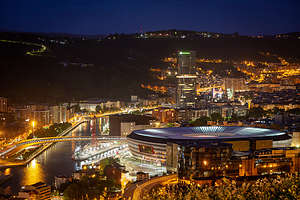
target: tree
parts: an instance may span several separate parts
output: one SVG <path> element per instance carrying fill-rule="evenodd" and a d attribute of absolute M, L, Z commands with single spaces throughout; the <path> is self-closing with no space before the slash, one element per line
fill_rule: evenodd
<path fill-rule="evenodd" d="M 175 127 L 175 124 L 173 123 L 169 123 L 168 122 L 167 127 Z"/>
<path fill-rule="evenodd" d="M 254 108 L 251 108 L 248 112 L 247 117 L 250 118 L 259 119 L 263 117 L 266 113 L 263 109 L 264 108 L 258 107 Z"/>
<path fill-rule="evenodd" d="M 69 185 L 64 192 L 64 195 L 65 199 L 72 200 L 78 199 L 82 199 L 82 198 L 85 194 L 84 195 L 85 189 L 85 187 L 83 188 L 82 189 L 78 183 L 73 183 Z"/>
<path fill-rule="evenodd" d="M 102 111 L 102 109 L 100 105 L 97 105 L 95 109 L 96 113 L 101 113 Z"/>
<path fill-rule="evenodd" d="M 300 115 L 300 108 L 296 108 L 288 110 L 288 113 L 298 115 Z"/>
<path fill-rule="evenodd" d="M 276 114 L 274 115 L 279 114 L 280 114 L 284 112 L 284 109 L 281 109 L 277 107 L 274 107 L 272 110 L 273 114 Z"/>
<path fill-rule="evenodd" d="M 73 200 L 84 199 L 94 199 L 99 197 L 104 194 L 106 196 L 115 191 L 120 189 L 121 186 L 112 180 L 111 179 L 103 180 L 100 179 L 99 175 L 94 176 L 96 177 L 91 177 L 85 176 L 80 179 L 80 181 L 74 182 L 72 183 L 65 189 L 64 194 L 65 199 Z"/>
<path fill-rule="evenodd" d="M 220 113 L 215 113 L 217 112 L 211 114 L 211 120 L 214 121 L 222 121 L 223 119 Z"/>
<path fill-rule="evenodd" d="M 237 114 L 233 112 L 231 116 L 231 120 L 234 121 L 239 121 L 239 118 Z"/>
<path fill-rule="evenodd" d="M 81 112 L 81 110 L 79 104 L 75 105 L 74 106 L 76 114 L 77 113 Z"/>
<path fill-rule="evenodd" d="M 210 120 L 210 118 L 206 116 L 201 116 L 201 117 L 197 119 L 190 124 L 193 126 L 206 126 L 208 121 Z"/>

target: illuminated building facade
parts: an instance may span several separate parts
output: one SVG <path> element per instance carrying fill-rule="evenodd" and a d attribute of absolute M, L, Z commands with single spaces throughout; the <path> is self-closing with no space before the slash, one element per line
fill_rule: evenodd
<path fill-rule="evenodd" d="M 257 150 L 248 154 L 233 151 L 232 145 L 228 143 L 204 143 L 200 144 L 181 145 L 178 149 L 178 166 L 177 171 L 179 179 L 197 181 L 201 180 L 225 177 L 266 176 L 274 174 L 295 173 L 300 173 L 300 148 L 274 148 Z"/>
<path fill-rule="evenodd" d="M 136 158 L 165 166 L 173 171 L 177 171 L 178 156 L 181 154 L 177 151 L 182 147 L 186 148 L 191 145 L 201 146 L 210 143 L 227 143 L 233 151 L 240 152 L 251 152 L 268 148 L 272 148 L 273 140 L 280 140 L 287 139 L 286 133 L 278 131 L 267 129 L 247 127 L 231 126 L 202 126 L 200 127 L 178 127 L 137 130 L 133 131 L 127 138 L 129 149 Z"/>
<path fill-rule="evenodd" d="M 174 122 L 177 120 L 176 115 L 176 110 L 168 108 L 164 109 L 165 108 L 157 108 L 159 109 L 154 109 L 152 112 L 152 117 L 159 121 L 163 123 L 167 123 Z"/>
<path fill-rule="evenodd" d="M 32 185 L 27 185 L 23 187 L 23 188 L 19 194 L 18 198 L 31 199 L 48 200 L 52 199 L 51 198 L 51 186 L 48 185 L 44 183 L 40 182 L 39 182 Z"/>
<path fill-rule="evenodd" d="M 35 111 L 32 111 L 31 114 L 31 119 L 34 119 L 32 120 L 37 121 L 37 125 L 41 127 L 45 125 L 51 124 L 50 123 L 50 111 L 48 110 L 39 110 Z"/>
<path fill-rule="evenodd" d="M 227 93 L 228 98 L 231 99 L 234 97 L 234 93 L 237 92 L 242 92 L 247 90 L 247 85 L 246 87 L 244 78 L 224 78 L 223 82 L 223 86 L 225 90 Z"/>
<path fill-rule="evenodd" d="M 148 116 L 135 115 L 127 114 L 124 114 L 120 115 L 110 115 L 109 118 L 109 135 L 112 136 L 125 136 L 129 135 L 132 131 L 140 129 L 151 128 L 151 123 L 153 120 L 153 118 Z"/>
<path fill-rule="evenodd" d="M 196 90 L 196 77 L 197 79 L 196 72 L 195 62 L 196 60 L 196 53 L 193 51 L 179 51 L 178 54 L 178 62 L 177 64 L 178 70 L 176 78 L 177 78 L 177 88 L 176 99 L 176 103 L 178 107 L 189 107 L 194 108 L 195 106 Z"/>
<path fill-rule="evenodd" d="M 300 148 L 296 147 L 274 147 L 274 142 L 283 141 L 290 138 L 287 134 L 283 132 L 274 130 L 258 128 L 233 126 L 229 127 L 221 126 L 203 126 L 201 127 L 188 127 L 149 129 L 133 131 L 127 138 L 129 149 L 133 156 L 146 162 L 159 165 L 164 166 L 168 172 L 176 172 L 181 180 L 190 180 L 194 181 L 209 180 L 226 176 L 232 177 L 261 176 L 276 174 L 291 173 L 300 173 Z"/>
<path fill-rule="evenodd" d="M 200 177 L 217 177 L 228 176 L 234 174 L 238 174 L 239 170 L 239 164 L 238 160 L 232 159 L 232 145 L 227 143 L 202 143 L 204 144 L 199 144 L 181 145 L 179 149 L 178 160 L 178 177 L 181 179 L 196 179 Z"/>
<path fill-rule="evenodd" d="M 55 105 L 57 106 L 52 106 L 50 107 L 51 123 L 59 123 L 66 122 L 68 120 L 67 117 L 67 106 L 59 105 Z"/>
<path fill-rule="evenodd" d="M 7 102 L 7 98 L 1 97 L 0 98 L 0 112 L 8 112 Z"/>

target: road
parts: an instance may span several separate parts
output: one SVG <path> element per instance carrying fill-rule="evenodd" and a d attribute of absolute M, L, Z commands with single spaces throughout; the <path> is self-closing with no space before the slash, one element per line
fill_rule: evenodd
<path fill-rule="evenodd" d="M 42 148 L 38 151 L 33 154 L 25 161 L 10 161 L 2 159 L 0 159 L 0 168 L 3 167 L 8 167 L 24 165 L 31 161 L 33 159 L 38 155 L 48 148 L 53 144 L 53 142 L 47 144 Z M 1 152 L 1 156 L 6 155 L 6 153 L 16 152 L 20 150 L 19 148 L 24 148 L 24 146 L 22 145 L 16 146 L 18 145 L 13 145 L 10 149 L 4 150 L 6 151 Z M 72 127 L 70 127 L 61 133 L 60 136 L 65 135 L 76 128 L 81 124 L 85 122 L 81 121 L 80 122 L 73 124 Z M 27 145 L 29 144 L 25 144 L 25 146 Z"/>
<path fill-rule="evenodd" d="M 123 197 L 125 197 L 125 199 L 132 199 L 133 197 L 134 190 L 136 189 L 137 185 L 138 184 L 131 184 L 125 188 L 124 192 Z"/>
<path fill-rule="evenodd" d="M 33 155 L 38 155 L 53 144 L 55 142 L 63 141 L 67 141 L 68 139 L 66 138 L 55 139 L 53 138 L 42 138 L 44 139 L 38 138 L 40 139 L 32 139 L 31 141 L 27 140 L 19 141 L 15 143 L 8 145 L 5 149 L 1 150 L 0 155 L 0 157 L 7 156 L 9 152 L 9 154 L 13 154 L 19 151 L 25 147 L 29 145 L 43 143 L 49 143 L 49 146 L 48 144 L 36 153 Z M 149 110 L 154 109 L 159 107 L 161 106 L 151 106 L 153 107 L 133 108 L 114 112 L 99 114 L 94 115 L 90 115 L 80 116 L 82 117 L 80 121 L 72 125 L 73 126 L 69 129 L 68 129 L 59 135 L 59 136 L 63 136 L 67 134 L 68 132 L 72 130 L 85 121 L 86 121 L 90 118 L 97 117 L 109 116 L 110 115 L 132 112 L 143 109 L 145 110 Z M 24 161 L 20 162 L 11 162 L 3 160 L 0 160 L 0 167 L 11 166 L 21 165 L 25 164 L 29 161 L 35 157 L 31 156 L 29 160 Z M 89 140 L 92 138 L 78 138 L 78 140 Z M 73 138 L 69 138 L 69 141 L 70 140 L 74 140 Z M 39 141 L 33 141 L 35 140 L 41 140 Z M 100 139 L 102 138 L 97 138 Z"/>
<path fill-rule="evenodd" d="M 157 177 L 151 179 L 147 181 L 137 183 L 129 186 L 125 189 L 124 196 L 126 199 L 135 200 L 140 200 L 144 194 L 148 192 L 156 185 L 163 184 L 163 183 L 168 181 L 169 182 L 172 180 L 177 180 L 177 174 L 172 174 L 172 175 Z"/>

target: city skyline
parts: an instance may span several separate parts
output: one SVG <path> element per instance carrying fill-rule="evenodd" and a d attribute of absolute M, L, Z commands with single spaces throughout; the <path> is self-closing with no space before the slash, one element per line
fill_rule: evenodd
<path fill-rule="evenodd" d="M 299 31 L 300 23 L 297 19 L 299 19 L 300 15 L 297 11 L 300 3 L 292 0 L 282 2 L 282 1 L 263 2 L 259 1 L 222 1 L 216 0 L 212 2 L 204 2 L 191 1 L 187 2 L 169 1 L 160 2 L 156 1 L 149 3 L 137 1 L 125 2 L 93 1 L 86 2 L 76 1 L 68 1 L 64 2 L 56 1 L 45 1 L 41 2 L 37 1 L 23 2 L 18 1 L 12 2 L 2 2 L 0 10 L 0 30 L 8 31 L 31 32 L 60 33 L 85 34 L 131 33 L 170 29 L 189 30 L 229 33 L 238 32 L 243 35 L 273 34 L 293 32 Z"/>
<path fill-rule="evenodd" d="M 300 199 L 300 23 L 300 0 L 272 1 L 251 0 L 174 1 L 125 1 L 89 0 L 45 1 L 32 0 L 28 1 L 0 1 L 0 56 L 1 60 L 0 99 L 0 199 L 54 199 L 58 200 L 69 199 L 95 200 L 106 199 L 124 200 L 179 199 Z"/>

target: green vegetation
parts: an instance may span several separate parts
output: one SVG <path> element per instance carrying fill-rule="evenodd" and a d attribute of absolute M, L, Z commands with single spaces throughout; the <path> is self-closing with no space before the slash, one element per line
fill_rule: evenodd
<path fill-rule="evenodd" d="M 219 113 L 212 113 L 210 117 L 212 122 L 213 120 L 214 122 L 219 121 L 223 121 L 223 118 L 221 114 Z"/>
<path fill-rule="evenodd" d="M 98 176 L 92 177 L 86 177 L 88 176 L 83 177 L 80 181 L 74 182 L 68 186 L 64 192 L 64 198 L 68 200 L 88 199 L 92 199 L 96 198 L 98 199 L 102 198 L 106 198 L 108 193 L 113 192 L 115 189 L 115 185 L 113 181 L 108 179 L 109 180 L 104 180 L 100 179 L 100 176 L 96 175 Z"/>
<path fill-rule="evenodd" d="M 35 131 L 34 132 L 34 137 L 37 138 L 50 137 L 54 137 L 58 135 L 68 128 L 71 127 L 72 124 L 68 123 L 62 123 L 58 124 L 56 123 L 47 128 L 41 128 Z M 35 153 L 45 147 L 42 145 L 36 148 L 25 149 L 13 155 L 9 158 L 10 161 L 21 160 L 26 160 Z M 33 138 L 33 134 L 31 134 L 28 138 L 28 139 L 32 139 Z"/>
<path fill-rule="evenodd" d="M 226 179 L 221 180 L 220 182 L 215 184 L 215 186 L 190 184 L 181 183 L 173 185 L 161 186 L 154 188 L 148 193 L 144 196 L 143 200 L 157 200 L 155 199 L 164 200 L 190 200 L 199 199 L 206 200 L 210 199 L 219 200 L 223 199 L 240 200 L 244 200 L 248 199 L 255 200 L 283 199 L 288 199 L 293 200 L 300 199 L 300 177 L 295 175 L 290 175 L 285 177 L 281 177 L 266 179 L 260 179 L 253 183 L 249 182 L 237 183 L 237 182 Z"/>
<path fill-rule="evenodd" d="M 206 126 L 208 122 L 209 121 L 213 121 L 215 122 L 220 121 L 218 122 L 223 121 L 223 116 L 222 118 L 221 114 L 217 113 L 212 113 L 211 116 L 212 117 L 202 116 L 194 121 L 192 121 L 190 122 L 190 126 Z"/>
<path fill-rule="evenodd" d="M 294 109 L 290 109 L 288 112 L 288 113 L 296 115 L 300 115 L 300 108 L 296 108 Z"/>
<path fill-rule="evenodd" d="M 22 152 L 22 155 L 21 153 L 23 160 L 27 160 L 33 153 L 38 151 L 40 148 L 32 148 L 34 149 L 28 149 L 24 150 L 24 152 Z"/>
<path fill-rule="evenodd" d="M 58 135 L 68 128 L 71 127 L 72 124 L 70 123 L 56 123 L 47 128 L 41 128 L 35 131 L 34 132 L 34 137 L 38 138 L 49 137 L 54 137 Z M 28 138 L 28 139 L 32 139 L 33 137 L 32 133 Z"/>
<path fill-rule="evenodd" d="M 143 115 L 145 112 L 145 110 L 141 111 L 140 110 L 136 110 L 136 111 L 131 112 L 131 114 L 138 115 Z"/>
<path fill-rule="evenodd" d="M 87 199 L 106 199 L 113 193 L 120 190 L 121 185 L 117 182 L 119 181 L 107 177 L 104 172 L 107 167 L 109 168 L 116 163 L 119 162 L 118 159 L 111 158 L 107 158 L 100 162 L 99 170 L 91 169 L 86 169 L 87 175 L 82 177 L 80 180 L 75 180 L 72 182 L 67 183 L 62 185 L 60 189 L 64 194 L 64 198 L 68 200 Z"/>
<path fill-rule="evenodd" d="M 263 108 L 259 107 L 255 107 L 257 108 L 251 108 L 249 111 L 248 109 L 247 118 L 258 119 L 259 119 L 266 115 L 266 113 Z"/>
<path fill-rule="evenodd" d="M 102 111 L 102 109 L 100 105 L 97 105 L 95 110 L 97 114 L 98 113 L 101 113 Z"/>
<path fill-rule="evenodd" d="M 197 119 L 190 124 L 193 126 L 206 126 L 208 121 L 210 121 L 210 118 L 206 116 L 203 116 Z"/>
<path fill-rule="evenodd" d="M 7 160 L 12 162 L 20 160 L 24 160 L 23 161 L 28 159 L 33 153 L 38 151 L 41 147 L 37 147 L 39 148 L 22 149 L 24 150 L 17 152 L 19 153 L 16 153 L 8 158 Z"/>
<path fill-rule="evenodd" d="M 174 123 L 169 123 L 168 122 L 167 127 L 176 127 L 176 124 Z"/>
<path fill-rule="evenodd" d="M 236 113 L 232 113 L 231 117 L 231 121 L 239 121 L 243 119 L 243 117 L 239 117 Z"/>
<path fill-rule="evenodd" d="M 106 106 L 102 107 L 99 105 L 97 105 L 95 110 L 97 114 L 98 113 L 100 113 L 113 112 L 121 110 L 119 108 L 109 107 L 111 108 L 107 107 L 104 107 Z"/>
<path fill-rule="evenodd" d="M 277 107 L 272 108 L 274 109 L 264 110 L 263 108 L 259 107 L 257 107 L 249 109 L 247 114 L 246 119 L 259 119 L 269 117 L 273 117 L 275 115 L 279 115 L 285 113 L 285 111 L 284 109 L 281 109 Z M 300 109 L 298 108 L 294 108 L 296 109 L 293 109 L 286 111 L 287 114 L 300 114 Z"/>
<path fill-rule="evenodd" d="M 116 158 L 111 157 L 101 160 L 100 165 L 103 169 L 104 168 L 109 165 L 116 164 L 114 163 L 119 163 L 120 162 L 119 158 Z"/>

